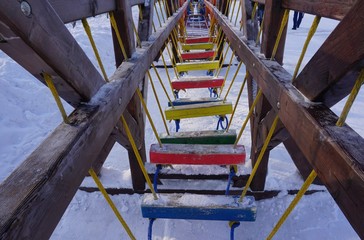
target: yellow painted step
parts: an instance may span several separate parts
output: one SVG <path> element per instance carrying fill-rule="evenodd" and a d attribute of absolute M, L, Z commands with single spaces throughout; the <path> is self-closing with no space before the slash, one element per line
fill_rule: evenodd
<path fill-rule="evenodd" d="M 173 107 L 175 108 L 170 107 L 166 108 L 165 112 L 165 116 L 167 120 L 172 120 L 188 118 L 192 118 L 210 116 L 231 114 L 232 112 L 232 103 L 230 102 L 210 102 L 206 103 L 189 105 L 175 106 Z"/>
<path fill-rule="evenodd" d="M 198 61 L 200 62 L 196 62 L 180 63 L 176 64 L 176 68 L 177 72 L 184 72 L 198 70 L 214 70 L 218 68 L 219 66 L 219 61 Z"/>
<path fill-rule="evenodd" d="M 212 43 L 195 43 L 191 44 L 180 44 L 182 45 L 182 49 L 183 51 L 198 50 L 212 50 L 214 48 L 214 44 Z"/>

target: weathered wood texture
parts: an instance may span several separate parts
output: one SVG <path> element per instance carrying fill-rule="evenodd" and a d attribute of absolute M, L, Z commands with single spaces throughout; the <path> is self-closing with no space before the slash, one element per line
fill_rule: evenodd
<path fill-rule="evenodd" d="M 78 1 L 72 0 L 50 0 L 49 3 L 54 9 L 62 20 L 66 23 L 73 22 L 85 18 L 94 16 L 111 11 L 116 9 L 116 0 L 76 0 Z"/>
<path fill-rule="evenodd" d="M 114 75 L 110 77 L 111 82 L 104 85 L 86 106 L 80 106 L 70 117 L 71 125 L 61 124 L 0 186 L 0 238 L 9 239 L 48 239 L 53 231 L 79 186 L 92 163 L 103 146 L 120 116 L 124 111 L 139 83 L 143 78 L 148 68 L 186 8 L 185 4 L 182 9 L 169 20 L 167 25 L 150 38 L 155 41 L 143 42 L 143 49 L 138 49 L 134 57 L 120 66 Z M 32 173 L 28 169 L 38 169 Z"/>
<path fill-rule="evenodd" d="M 139 37 L 141 41 L 146 41 L 152 33 L 153 18 L 154 14 L 152 6 L 154 5 L 154 0 L 150 0 L 150 4 L 148 6 L 142 5 L 141 6 L 141 11 L 142 19 L 139 18 L 138 25 L 138 31 Z"/>
<path fill-rule="evenodd" d="M 294 10 L 306 13 L 323 17 L 335 19 L 340 20 L 347 14 L 352 7 L 358 0 L 299 0 L 301 1 L 293 0 L 282 0 L 282 7 L 285 8 Z"/>
<path fill-rule="evenodd" d="M 364 151 L 362 147 L 364 143 L 364 139 L 360 136 L 348 126 L 338 127 L 335 126 L 338 117 L 323 104 L 313 103 L 308 102 L 296 88 L 290 82 L 292 76 L 279 65 L 278 63 L 260 58 L 259 53 L 251 42 L 246 42 L 241 32 L 234 30 L 227 19 L 220 14 L 217 9 L 207 4 L 217 19 L 231 43 L 237 54 L 246 64 L 248 70 L 257 82 L 273 108 L 278 112 L 280 119 L 297 144 L 299 148 L 316 171 L 321 180 L 326 186 L 333 197 L 349 221 L 360 237 L 364 238 L 364 231 L 362 224 L 364 220 L 364 163 L 363 159 Z"/>
<path fill-rule="evenodd" d="M 5 24 L 0 24 L 0 32 L 6 40 L 0 44 L 0 48 L 28 71 L 40 81 L 45 84 L 42 74 L 44 71 L 52 75 L 53 81 L 60 97 L 76 108 L 82 102 L 88 101 L 99 89 L 105 82 L 103 78 L 90 61 L 76 41 L 70 34 L 68 30 L 55 14 L 50 5 L 45 2 L 43 6 L 37 2 L 33 7 L 33 13 L 30 18 L 27 17 L 20 12 L 20 8 L 18 4 L 7 5 L 4 11 L 14 9 L 13 20 L 7 12 L 0 12 L 0 19 Z M 117 142 L 123 145 L 127 144 L 126 135 L 117 130 L 123 128 L 119 125 L 115 130 Z M 50 52 L 48 46 L 54 46 Z M 48 22 L 47 18 L 52 19 Z"/>
<path fill-rule="evenodd" d="M 96 174 L 99 175 L 102 167 L 105 161 L 113 147 L 116 141 L 115 137 L 111 134 L 106 141 L 103 147 L 95 160 L 92 165 L 92 167 Z"/>
<path fill-rule="evenodd" d="M 13 39 L 14 35 L 4 36 L 8 39 L 6 43 L 0 45 L 1 49 L 10 56 L 25 66 L 27 70 L 37 78 L 43 82 L 41 72 L 46 71 L 53 76 L 59 76 L 64 82 L 56 78 L 54 79 L 56 87 L 59 91 L 71 105 L 76 106 L 81 101 L 89 101 L 90 99 L 104 83 L 104 81 L 99 73 L 59 18 L 51 5 L 47 2 L 34 1 L 29 1 L 32 7 L 32 14 L 28 17 L 22 13 L 19 3 L 15 1 L 4 1 L 0 2 L 0 21 L 10 28 L 6 33 L 13 32 L 18 38 Z M 30 54 L 29 60 L 25 60 L 24 54 Z M 32 49 L 34 51 L 28 51 L 22 54 L 23 49 L 28 50 Z M 17 49 L 16 45 L 20 43 L 21 49 Z M 7 29 L 3 25 L 0 30 Z M 80 95 L 76 97 L 74 92 L 76 92 Z M 49 50 L 49 46 L 52 46 L 52 51 Z"/>
<path fill-rule="evenodd" d="M 281 7 L 281 0 L 266 0 L 264 11 L 264 20 L 262 38 L 262 42 L 261 46 L 262 52 L 267 58 L 271 58 L 272 54 L 281 25 L 284 13 L 285 10 Z M 278 46 L 277 52 L 274 58 L 278 63 L 283 64 L 283 56 L 287 30 L 287 26 L 285 26 Z"/>
<path fill-rule="evenodd" d="M 353 86 L 359 71 L 364 67 L 364 22 L 362 18 L 364 14 L 364 2 L 358 1 L 338 25 L 296 78 L 293 84 L 308 98 L 312 101 L 322 102 L 328 106 L 332 106 L 345 97 L 349 93 Z"/>

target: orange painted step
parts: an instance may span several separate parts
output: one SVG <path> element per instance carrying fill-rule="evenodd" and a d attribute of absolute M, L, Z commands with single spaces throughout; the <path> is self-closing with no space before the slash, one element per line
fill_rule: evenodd
<path fill-rule="evenodd" d="M 181 53 L 182 60 L 193 60 L 206 59 L 213 58 L 215 53 L 215 51 L 211 50 L 209 51 L 201 51 L 189 52 Z"/>
<path fill-rule="evenodd" d="M 196 43 L 206 43 L 210 41 L 212 39 L 209 37 L 193 37 L 191 38 L 186 38 L 185 41 L 187 44 Z"/>
<path fill-rule="evenodd" d="M 245 149 L 243 145 L 237 145 L 234 149 L 234 145 L 202 144 L 163 144 L 161 148 L 158 144 L 152 144 L 150 150 L 150 162 L 154 164 L 180 164 L 203 165 L 229 165 L 244 164 L 246 156 Z"/>
<path fill-rule="evenodd" d="M 212 87 L 215 88 L 220 87 L 223 85 L 224 81 L 224 77 L 218 77 L 204 76 L 202 77 L 188 77 L 177 79 L 173 79 L 172 82 L 172 88 L 176 90 L 186 89 L 199 88 L 208 88 Z"/>

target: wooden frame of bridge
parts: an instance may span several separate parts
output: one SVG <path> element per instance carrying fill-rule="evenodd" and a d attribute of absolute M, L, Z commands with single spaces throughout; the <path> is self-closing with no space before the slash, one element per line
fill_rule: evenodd
<path fill-rule="evenodd" d="M 128 149 L 134 192 L 143 192 L 145 183 L 119 119 L 123 114 L 132 130 L 142 157 L 145 161 L 144 130 L 145 118 L 138 98 L 133 94 L 139 86 L 145 98 L 147 94 L 145 73 L 162 48 L 170 33 L 183 15 L 186 4 L 171 15 L 165 25 L 152 34 L 153 0 L 149 0 L 150 5 L 144 5 L 145 0 L 133 0 L 43 1 L 27 0 L 32 9 L 30 15 L 25 16 L 20 7 L 21 1 L 0 1 L 0 49 L 10 56 L 40 81 L 44 83 L 42 73 L 46 72 L 52 76 L 56 87 L 61 97 L 76 109 L 69 117 L 71 124 L 60 124 L 53 132 L 0 186 L 0 238 L 24 238 L 47 239 L 52 233 L 91 166 L 97 170 L 101 167 L 111 149 L 116 142 Z M 220 11 L 227 4 L 228 0 L 215 0 L 216 5 L 206 2 L 209 11 L 216 19 L 240 60 L 244 62 L 251 77 L 248 82 L 249 100 L 251 105 L 257 89 L 261 89 L 264 96 L 257 106 L 251 120 L 252 137 L 251 158 L 255 162 L 275 115 L 279 115 L 280 123 L 269 146 L 270 151 L 282 141 L 302 175 L 306 177 L 311 170 L 315 169 L 321 181 L 327 188 L 359 236 L 364 239 L 364 159 L 364 139 L 348 126 L 334 127 L 338 118 L 329 108 L 348 95 L 364 62 L 364 24 L 360 17 L 364 15 L 364 1 L 320 0 L 259 0 L 265 7 L 265 19 L 262 44 L 259 50 L 251 40 L 257 24 L 255 19 L 250 19 L 251 8 L 250 1 L 242 0 L 243 20 L 243 32 L 237 31 Z M 269 61 L 284 9 L 296 10 L 320 16 L 340 20 L 339 24 L 301 72 L 292 84 L 291 76 L 282 66 L 285 36 L 281 41 L 275 61 Z M 129 57 L 136 52 L 131 59 L 124 60 L 114 34 L 115 61 L 117 68 L 107 84 L 63 24 L 111 11 L 114 12 Z M 130 7 L 140 5 L 143 10 L 143 19 L 139 21 L 138 29 L 142 44 L 141 48 L 135 48 Z M 269 156 L 267 151 L 252 185 L 252 190 L 264 190 Z M 168 1 L 169 9 L 178 5 L 178 0 Z M 53 46 L 52 52 L 48 51 L 48 46 Z M 304 97 L 312 101 L 307 103 Z M 260 57 L 262 52 L 266 58 Z"/>

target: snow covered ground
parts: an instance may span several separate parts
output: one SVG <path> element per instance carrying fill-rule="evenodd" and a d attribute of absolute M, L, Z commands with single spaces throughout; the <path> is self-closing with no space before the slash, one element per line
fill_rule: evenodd
<path fill-rule="evenodd" d="M 55 103 L 48 89 L 36 80 L 2 52 L 0 54 L 0 181 L 4 180 L 45 138 L 62 120 Z M 358 239 L 359 238 L 327 191 L 304 197 L 276 235 L 275 239 Z M 99 192 L 89 193 L 78 191 L 53 234 L 51 239 L 128 239 L 127 235 L 102 196 Z M 271 151 L 266 188 L 270 190 L 283 190 L 277 197 L 257 202 L 257 218 L 255 222 L 243 223 L 235 231 L 236 239 L 265 239 L 294 196 L 287 194 L 286 190 L 300 188 L 303 182 L 289 156 L 282 145 Z M 229 239 L 229 228 L 227 222 L 186 220 L 157 220 L 154 224 L 153 239 L 173 240 L 178 239 Z M 116 144 L 102 169 L 101 180 L 106 187 L 131 187 L 131 178 L 126 151 Z M 142 219 L 140 207 L 142 195 L 116 195 L 111 197 L 138 240 L 147 238 L 148 219 Z M 109 20 L 102 15 L 89 20 L 94 37 L 109 77 L 115 70 Z M 292 30 L 292 14 L 291 12 L 286 45 L 284 67 L 292 73 L 314 16 L 306 15 L 299 30 Z M 309 60 L 338 23 L 332 20 L 323 19 L 310 45 L 303 64 Z M 364 99 L 360 93 L 347 121 L 359 134 L 364 135 L 364 127 L 360 122 L 364 117 L 361 111 L 364 103 Z M 216 127 L 216 118 L 210 117 L 182 121 L 181 126 L 182 131 L 200 130 L 201 126 L 211 130 Z M 96 66 L 97 63 L 81 24 L 77 23 L 76 27 L 68 26 L 71 32 Z M 248 111 L 247 95 L 245 89 L 231 128 L 239 130 Z M 225 187 L 223 183 L 200 182 L 180 182 L 173 181 L 165 184 L 169 187 L 188 187 L 213 188 Z M 176 167 L 174 171 L 185 173 L 208 173 L 227 172 L 224 167 L 186 167 Z M 159 131 L 165 131 L 162 121 L 156 110 L 156 102 L 150 89 L 148 96 L 148 107 L 156 113 L 152 116 Z M 234 103 L 245 73 L 243 66 L 228 99 Z M 157 142 L 148 122 L 146 132 L 146 145 Z M 248 155 L 250 151 L 249 125 L 240 142 L 245 145 Z M 184 93 L 180 96 L 208 96 L 208 90 L 195 90 Z M 239 168 L 239 173 L 246 174 L 251 171 L 251 164 L 248 156 L 246 165 Z M 168 103 L 160 87 L 158 87 L 158 93 L 164 106 Z M 343 107 L 343 101 L 332 108 L 338 115 Z M 94 186 L 92 179 L 86 177 L 82 186 Z M 236 69 L 235 64 L 230 71 L 227 84 L 229 84 Z M 158 69 L 164 81 L 167 77 L 163 68 Z M 174 122 L 168 124 L 169 130 L 175 131 Z M 312 185 L 309 189 L 325 189 L 324 187 Z M 154 83 L 159 86 L 158 81 L 151 69 Z M 67 113 L 72 112 L 72 107 L 66 104 Z M 225 75 L 225 67 L 220 74 Z M 175 74 L 170 70 L 171 76 Z"/>

